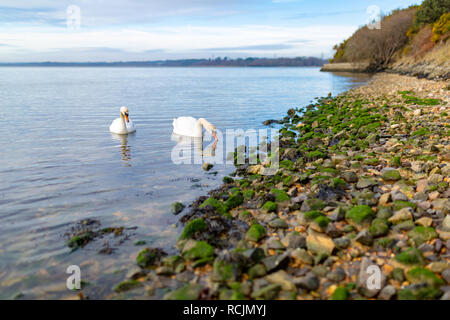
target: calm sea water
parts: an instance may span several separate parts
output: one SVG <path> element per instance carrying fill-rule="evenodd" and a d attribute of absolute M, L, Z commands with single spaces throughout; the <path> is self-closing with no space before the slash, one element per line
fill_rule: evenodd
<path fill-rule="evenodd" d="M 25 298 L 73 298 L 76 294 L 66 289 L 66 268 L 70 265 L 80 265 L 83 280 L 88 282 L 91 298 L 109 298 L 113 285 L 124 278 L 127 270 L 133 267 L 134 258 L 141 248 L 133 243 L 138 240 L 145 240 L 148 246 L 163 247 L 170 251 L 181 229 L 176 224 L 179 218 L 170 212 L 170 204 L 174 201 L 188 203 L 220 184 L 223 176 L 233 171 L 232 167 L 217 164 L 213 169 L 217 174 L 205 173 L 199 165 L 176 165 L 171 160 L 171 152 L 176 144 L 171 138 L 172 118 L 180 116 L 204 117 L 221 130 L 241 128 L 245 130 L 262 128 L 263 120 L 281 118 L 289 108 L 307 105 L 316 97 L 338 93 L 368 81 L 367 76 L 323 73 L 317 68 L 14 68 L 0 68 L 0 137 L 1 154 L 0 159 L 0 299 L 9 299 L 20 293 Z M 99 220 L 102 227 L 125 226 L 127 236 L 99 239 L 74 252 L 67 247 L 65 235 L 79 220 L 88 218 Z M 111 121 L 119 116 L 119 107 L 126 104 L 137 127 L 137 133 L 126 137 L 114 136 L 107 131 Z M 114 249 L 110 255 L 97 253 L 106 244 Z"/>

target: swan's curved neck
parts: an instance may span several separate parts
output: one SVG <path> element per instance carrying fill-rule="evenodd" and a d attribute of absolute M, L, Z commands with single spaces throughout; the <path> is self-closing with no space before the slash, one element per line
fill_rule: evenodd
<path fill-rule="evenodd" d="M 125 132 L 129 132 L 127 130 L 127 128 L 124 116 L 123 115 L 121 111 L 120 115 L 123 128 Z"/>

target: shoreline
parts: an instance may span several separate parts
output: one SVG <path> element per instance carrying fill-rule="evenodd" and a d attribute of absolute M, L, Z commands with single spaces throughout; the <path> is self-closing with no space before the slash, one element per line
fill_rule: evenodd
<path fill-rule="evenodd" d="M 280 132 L 280 168 L 275 176 L 261 176 L 262 165 L 244 165 L 236 168 L 235 176 L 226 177 L 222 186 L 197 199 L 180 219 L 185 226 L 177 244 L 178 255 L 168 256 L 159 248 L 146 248 L 139 253 L 136 262 L 139 267 L 114 289 L 120 295 L 158 299 L 449 299 L 450 265 L 450 183 L 449 111 L 450 93 L 448 81 L 435 81 L 383 73 L 377 75 L 366 85 L 345 92 L 336 97 L 321 98 L 313 105 L 288 112 L 289 122 L 284 124 Z M 368 275 L 363 271 L 374 264 L 381 271 L 380 288 L 367 288 Z"/>

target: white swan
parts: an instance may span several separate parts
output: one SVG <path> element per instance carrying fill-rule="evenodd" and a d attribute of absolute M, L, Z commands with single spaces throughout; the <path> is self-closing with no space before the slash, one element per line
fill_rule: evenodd
<path fill-rule="evenodd" d="M 203 118 L 196 119 L 192 117 L 180 117 L 173 120 L 173 133 L 184 136 L 195 137 L 203 137 L 203 126 L 217 141 L 216 130 L 215 126 Z"/>
<path fill-rule="evenodd" d="M 136 130 L 134 123 L 129 118 L 129 112 L 127 107 L 123 106 L 120 109 L 120 118 L 115 119 L 111 124 L 109 128 L 110 132 L 117 134 L 126 134 L 135 132 Z"/>

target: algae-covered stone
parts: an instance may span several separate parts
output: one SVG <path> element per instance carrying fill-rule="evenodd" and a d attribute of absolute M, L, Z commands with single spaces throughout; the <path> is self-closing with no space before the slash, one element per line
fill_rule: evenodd
<path fill-rule="evenodd" d="M 277 218 L 269 222 L 269 226 L 273 228 L 279 228 L 284 229 L 288 228 L 288 224 L 282 219 L 281 218 Z"/>
<path fill-rule="evenodd" d="M 216 199 L 211 197 L 211 198 L 206 199 L 199 207 L 202 208 L 209 206 L 213 207 L 219 214 L 226 214 L 228 210 L 225 204 Z"/>
<path fill-rule="evenodd" d="M 370 222 L 373 216 L 373 213 L 372 208 L 366 205 L 359 205 L 353 207 L 349 210 L 347 211 L 346 215 L 346 219 L 348 219 L 359 225 L 364 223 L 366 222 Z"/>
<path fill-rule="evenodd" d="M 378 181 L 372 178 L 366 177 L 361 177 L 358 181 L 356 185 L 356 186 L 358 189 L 362 189 L 370 187 L 377 185 L 378 185 Z"/>
<path fill-rule="evenodd" d="M 85 245 L 94 238 L 94 234 L 92 232 L 88 231 L 87 232 L 77 235 L 76 235 L 69 239 L 69 240 L 67 243 L 68 247 L 69 247 L 73 250 L 75 250 Z"/>
<path fill-rule="evenodd" d="M 213 168 L 213 164 L 205 162 L 204 164 L 203 162 L 202 168 L 203 170 L 208 171 Z"/>
<path fill-rule="evenodd" d="M 245 239 L 249 241 L 257 242 L 265 236 L 266 232 L 265 228 L 262 225 L 258 224 L 253 224 L 248 230 L 245 235 Z"/>
<path fill-rule="evenodd" d="M 182 254 L 185 259 L 191 260 L 202 259 L 206 259 L 211 258 L 214 254 L 214 248 L 206 242 L 204 241 L 189 241 L 189 242 L 185 244 Z"/>
<path fill-rule="evenodd" d="M 187 284 L 187 285 L 168 293 L 164 296 L 164 300 L 197 300 L 199 297 L 202 287 L 201 285 Z"/>
<path fill-rule="evenodd" d="M 424 286 L 420 284 L 416 285 L 413 285 L 406 287 L 398 292 L 397 296 L 399 300 L 423 300 L 436 299 L 441 295 L 441 291 L 438 289 L 432 286 Z"/>
<path fill-rule="evenodd" d="M 237 192 L 230 196 L 225 203 L 226 208 L 229 210 L 234 208 L 242 204 L 244 200 L 243 194 L 241 192 Z"/>
<path fill-rule="evenodd" d="M 264 265 L 262 264 L 256 264 L 249 269 L 247 273 L 249 277 L 249 279 L 254 279 L 262 277 L 266 275 L 266 269 Z"/>
<path fill-rule="evenodd" d="M 172 213 L 175 214 L 175 215 L 180 213 L 185 207 L 182 203 L 178 202 L 173 202 L 175 203 L 172 203 L 170 208 Z"/>
<path fill-rule="evenodd" d="M 205 231 L 207 229 L 207 225 L 203 218 L 198 218 L 189 222 L 185 227 L 179 238 L 180 239 L 186 239 L 190 238 L 197 232 Z"/>
<path fill-rule="evenodd" d="M 118 293 L 121 292 L 128 291 L 141 286 L 143 285 L 139 282 L 135 280 L 127 280 L 122 282 L 121 282 L 114 287 L 113 290 Z"/>
<path fill-rule="evenodd" d="M 371 225 L 369 229 L 369 233 L 370 232 L 372 236 L 377 237 L 386 235 L 389 231 L 389 226 L 386 220 L 377 218 L 373 220 Z"/>
<path fill-rule="evenodd" d="M 395 260 L 396 260 L 401 263 L 407 265 L 424 265 L 425 263 L 425 259 L 421 251 L 415 248 L 409 248 L 404 251 L 396 255 Z"/>
<path fill-rule="evenodd" d="M 254 197 L 255 193 L 255 191 L 250 189 L 251 190 L 244 190 L 243 193 L 244 199 L 252 199 Z"/>
<path fill-rule="evenodd" d="M 414 284 L 421 283 L 426 283 L 433 286 L 438 286 L 444 284 L 444 281 L 438 277 L 431 271 L 427 269 L 419 267 L 416 267 L 412 269 L 406 274 L 406 279 L 407 277 L 408 281 Z"/>
<path fill-rule="evenodd" d="M 391 274 L 391 277 L 395 280 L 401 282 L 405 281 L 405 275 L 403 269 L 399 268 L 394 268 Z"/>
<path fill-rule="evenodd" d="M 244 211 L 239 213 L 239 219 L 243 220 L 244 221 L 249 221 L 252 216 L 252 214 L 247 210 Z"/>
<path fill-rule="evenodd" d="M 216 281 L 221 282 L 236 281 L 237 277 L 237 268 L 233 265 L 222 260 L 223 259 L 216 258 L 214 261 L 212 278 Z"/>
<path fill-rule="evenodd" d="M 411 220 L 405 220 L 407 221 L 403 221 L 395 225 L 394 225 L 392 229 L 395 231 L 408 231 L 414 228 L 415 226 L 414 222 Z"/>
<path fill-rule="evenodd" d="M 381 176 L 383 180 L 388 181 L 396 181 L 401 179 L 401 176 L 398 170 L 391 169 L 393 170 L 387 170 L 383 172 Z"/>
<path fill-rule="evenodd" d="M 267 212 L 275 212 L 277 209 L 277 205 L 276 203 L 271 201 L 267 201 L 262 207 L 262 209 L 266 211 Z"/>
<path fill-rule="evenodd" d="M 430 227 L 418 226 L 408 232 L 408 237 L 413 240 L 415 244 L 417 247 L 421 245 L 423 243 L 433 239 L 437 237 L 437 234 L 434 228 Z"/>
<path fill-rule="evenodd" d="M 281 285 L 277 284 L 270 284 L 260 289 L 255 291 L 252 293 L 251 297 L 255 299 L 270 300 L 276 298 L 276 297 L 281 289 Z"/>
<path fill-rule="evenodd" d="M 399 200 L 395 200 L 393 204 L 393 210 L 396 211 L 400 210 L 404 208 L 409 208 L 414 209 L 416 208 L 416 204 L 408 201 Z"/>
<path fill-rule="evenodd" d="M 347 288 L 345 287 L 337 287 L 334 291 L 331 297 L 331 300 L 347 300 L 349 295 L 349 292 Z"/>
<path fill-rule="evenodd" d="M 233 178 L 226 176 L 223 178 L 223 182 L 229 184 L 234 182 Z"/>
<path fill-rule="evenodd" d="M 271 192 L 274 196 L 275 194 L 275 201 L 279 203 L 284 202 L 290 201 L 290 198 L 284 190 L 274 189 L 272 189 Z"/>
<path fill-rule="evenodd" d="M 313 199 L 306 199 L 303 203 L 300 210 L 303 212 L 318 210 L 322 210 L 326 205 L 322 200 L 315 198 L 311 198 Z"/>
<path fill-rule="evenodd" d="M 142 268 L 146 268 L 154 265 L 159 262 L 162 257 L 166 255 L 166 253 L 162 250 L 158 248 L 147 248 L 141 251 L 140 251 L 136 259 L 136 262 L 138 266 Z"/>

